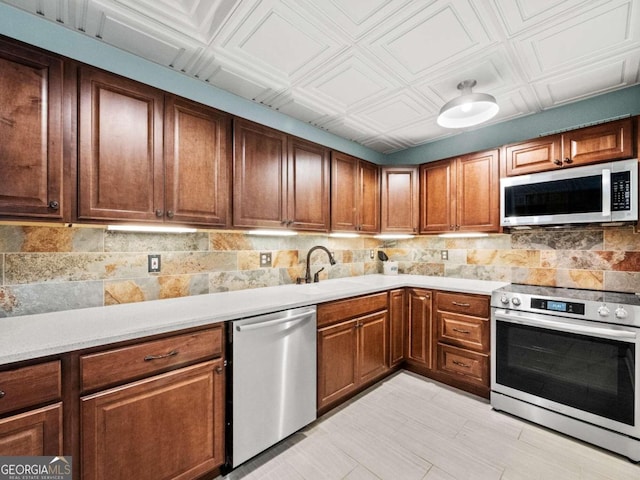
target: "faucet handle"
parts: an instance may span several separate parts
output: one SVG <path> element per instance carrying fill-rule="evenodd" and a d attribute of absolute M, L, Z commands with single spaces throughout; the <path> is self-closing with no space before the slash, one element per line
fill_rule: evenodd
<path fill-rule="evenodd" d="M 319 273 L 325 269 L 326 268 L 322 267 L 314 274 L 313 281 L 314 283 L 318 283 L 319 281 Z"/>

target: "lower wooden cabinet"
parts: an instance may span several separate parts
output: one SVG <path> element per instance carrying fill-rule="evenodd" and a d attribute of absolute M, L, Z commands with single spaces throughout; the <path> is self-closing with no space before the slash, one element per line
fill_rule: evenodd
<path fill-rule="evenodd" d="M 11 369 L 0 372 L 0 415 L 4 415 L 0 420 L 0 456 L 57 456 L 63 454 L 63 439 L 61 391 L 61 370 L 59 360 Z"/>
<path fill-rule="evenodd" d="M 406 358 L 407 362 L 430 370 L 433 366 L 433 350 L 434 352 L 433 337 L 432 301 L 433 295 L 431 291 L 423 289 L 407 288 L 408 307 L 407 312 L 408 330 L 407 353 Z"/>
<path fill-rule="evenodd" d="M 389 321 L 387 305 L 387 292 L 318 305 L 318 412 L 322 413 L 383 376 L 389 372 Z"/>
<path fill-rule="evenodd" d="M 481 396 L 488 397 L 490 392 L 490 313 L 488 296 L 447 292 L 436 292 L 435 304 L 436 314 L 436 337 L 434 342 L 437 349 L 437 372 L 444 376 L 445 383 L 449 379 L 452 385 L 464 389 Z"/>
<path fill-rule="evenodd" d="M 166 373 L 81 398 L 82 479 L 98 480 L 133 479 L 195 479 L 224 463 L 224 395 L 223 359 L 217 359 Z"/>
<path fill-rule="evenodd" d="M 0 419 L 0 456 L 58 456 L 63 454 L 62 447 L 62 402 L 56 404 Z"/>
<path fill-rule="evenodd" d="M 407 336 L 407 321 L 406 323 L 407 313 L 406 300 L 407 296 L 404 288 L 389 291 L 389 336 L 390 366 L 393 367 L 399 366 L 405 359 L 405 343 Z"/>

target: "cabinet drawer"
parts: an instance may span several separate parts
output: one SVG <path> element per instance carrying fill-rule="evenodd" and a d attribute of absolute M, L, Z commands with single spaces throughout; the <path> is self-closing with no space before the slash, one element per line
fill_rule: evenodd
<path fill-rule="evenodd" d="M 447 311 L 486 318 L 489 318 L 489 297 L 481 295 L 464 294 L 444 292 L 436 292 L 436 306 L 437 310 Z"/>
<path fill-rule="evenodd" d="M 448 312 L 438 312 L 438 340 L 443 342 L 478 351 L 485 353 L 489 352 L 489 321 L 482 318 Z"/>
<path fill-rule="evenodd" d="M 61 373 L 59 360 L 46 363 L 0 372 L 0 414 L 61 399 Z"/>
<path fill-rule="evenodd" d="M 377 293 L 356 298 L 349 299 L 325 303 L 318 306 L 317 313 L 317 323 L 318 327 L 360 316 L 387 308 L 387 292 Z"/>
<path fill-rule="evenodd" d="M 82 356 L 80 360 L 81 378 L 81 387 L 84 391 L 115 384 L 138 378 L 152 375 L 161 371 L 221 355 L 223 334 L 222 326 L 210 329 L 171 337 L 159 340 L 146 342 L 135 345 Z"/>
<path fill-rule="evenodd" d="M 439 343 L 437 344 L 438 355 L 438 370 L 449 375 L 460 375 L 464 377 L 466 381 L 479 385 L 485 386 L 489 387 L 489 355 L 478 353 Z"/>

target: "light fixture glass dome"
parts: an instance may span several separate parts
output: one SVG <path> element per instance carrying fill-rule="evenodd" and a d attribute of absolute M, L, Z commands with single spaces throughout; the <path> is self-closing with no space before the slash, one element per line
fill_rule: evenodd
<path fill-rule="evenodd" d="M 462 91 L 462 95 L 446 103 L 441 109 L 437 121 L 440 126 L 447 128 L 463 128 L 473 126 L 487 121 L 495 116 L 498 112 L 499 108 L 494 97 L 491 95 L 483 93 L 472 93 L 472 89 L 476 84 L 476 80 L 466 80 L 458 84 L 457 88 Z"/>

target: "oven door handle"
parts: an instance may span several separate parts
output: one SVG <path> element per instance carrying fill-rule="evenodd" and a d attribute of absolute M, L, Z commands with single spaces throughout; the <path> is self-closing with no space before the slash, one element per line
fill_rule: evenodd
<path fill-rule="evenodd" d="M 496 311 L 495 316 L 496 320 L 536 327 L 549 329 L 563 332 L 572 333 L 613 340 L 621 341 L 629 343 L 634 343 L 637 338 L 637 333 L 632 331 L 583 325 L 578 325 L 571 323 L 546 319 L 529 317 L 518 315 L 517 317 L 513 316 L 502 315 Z"/>

